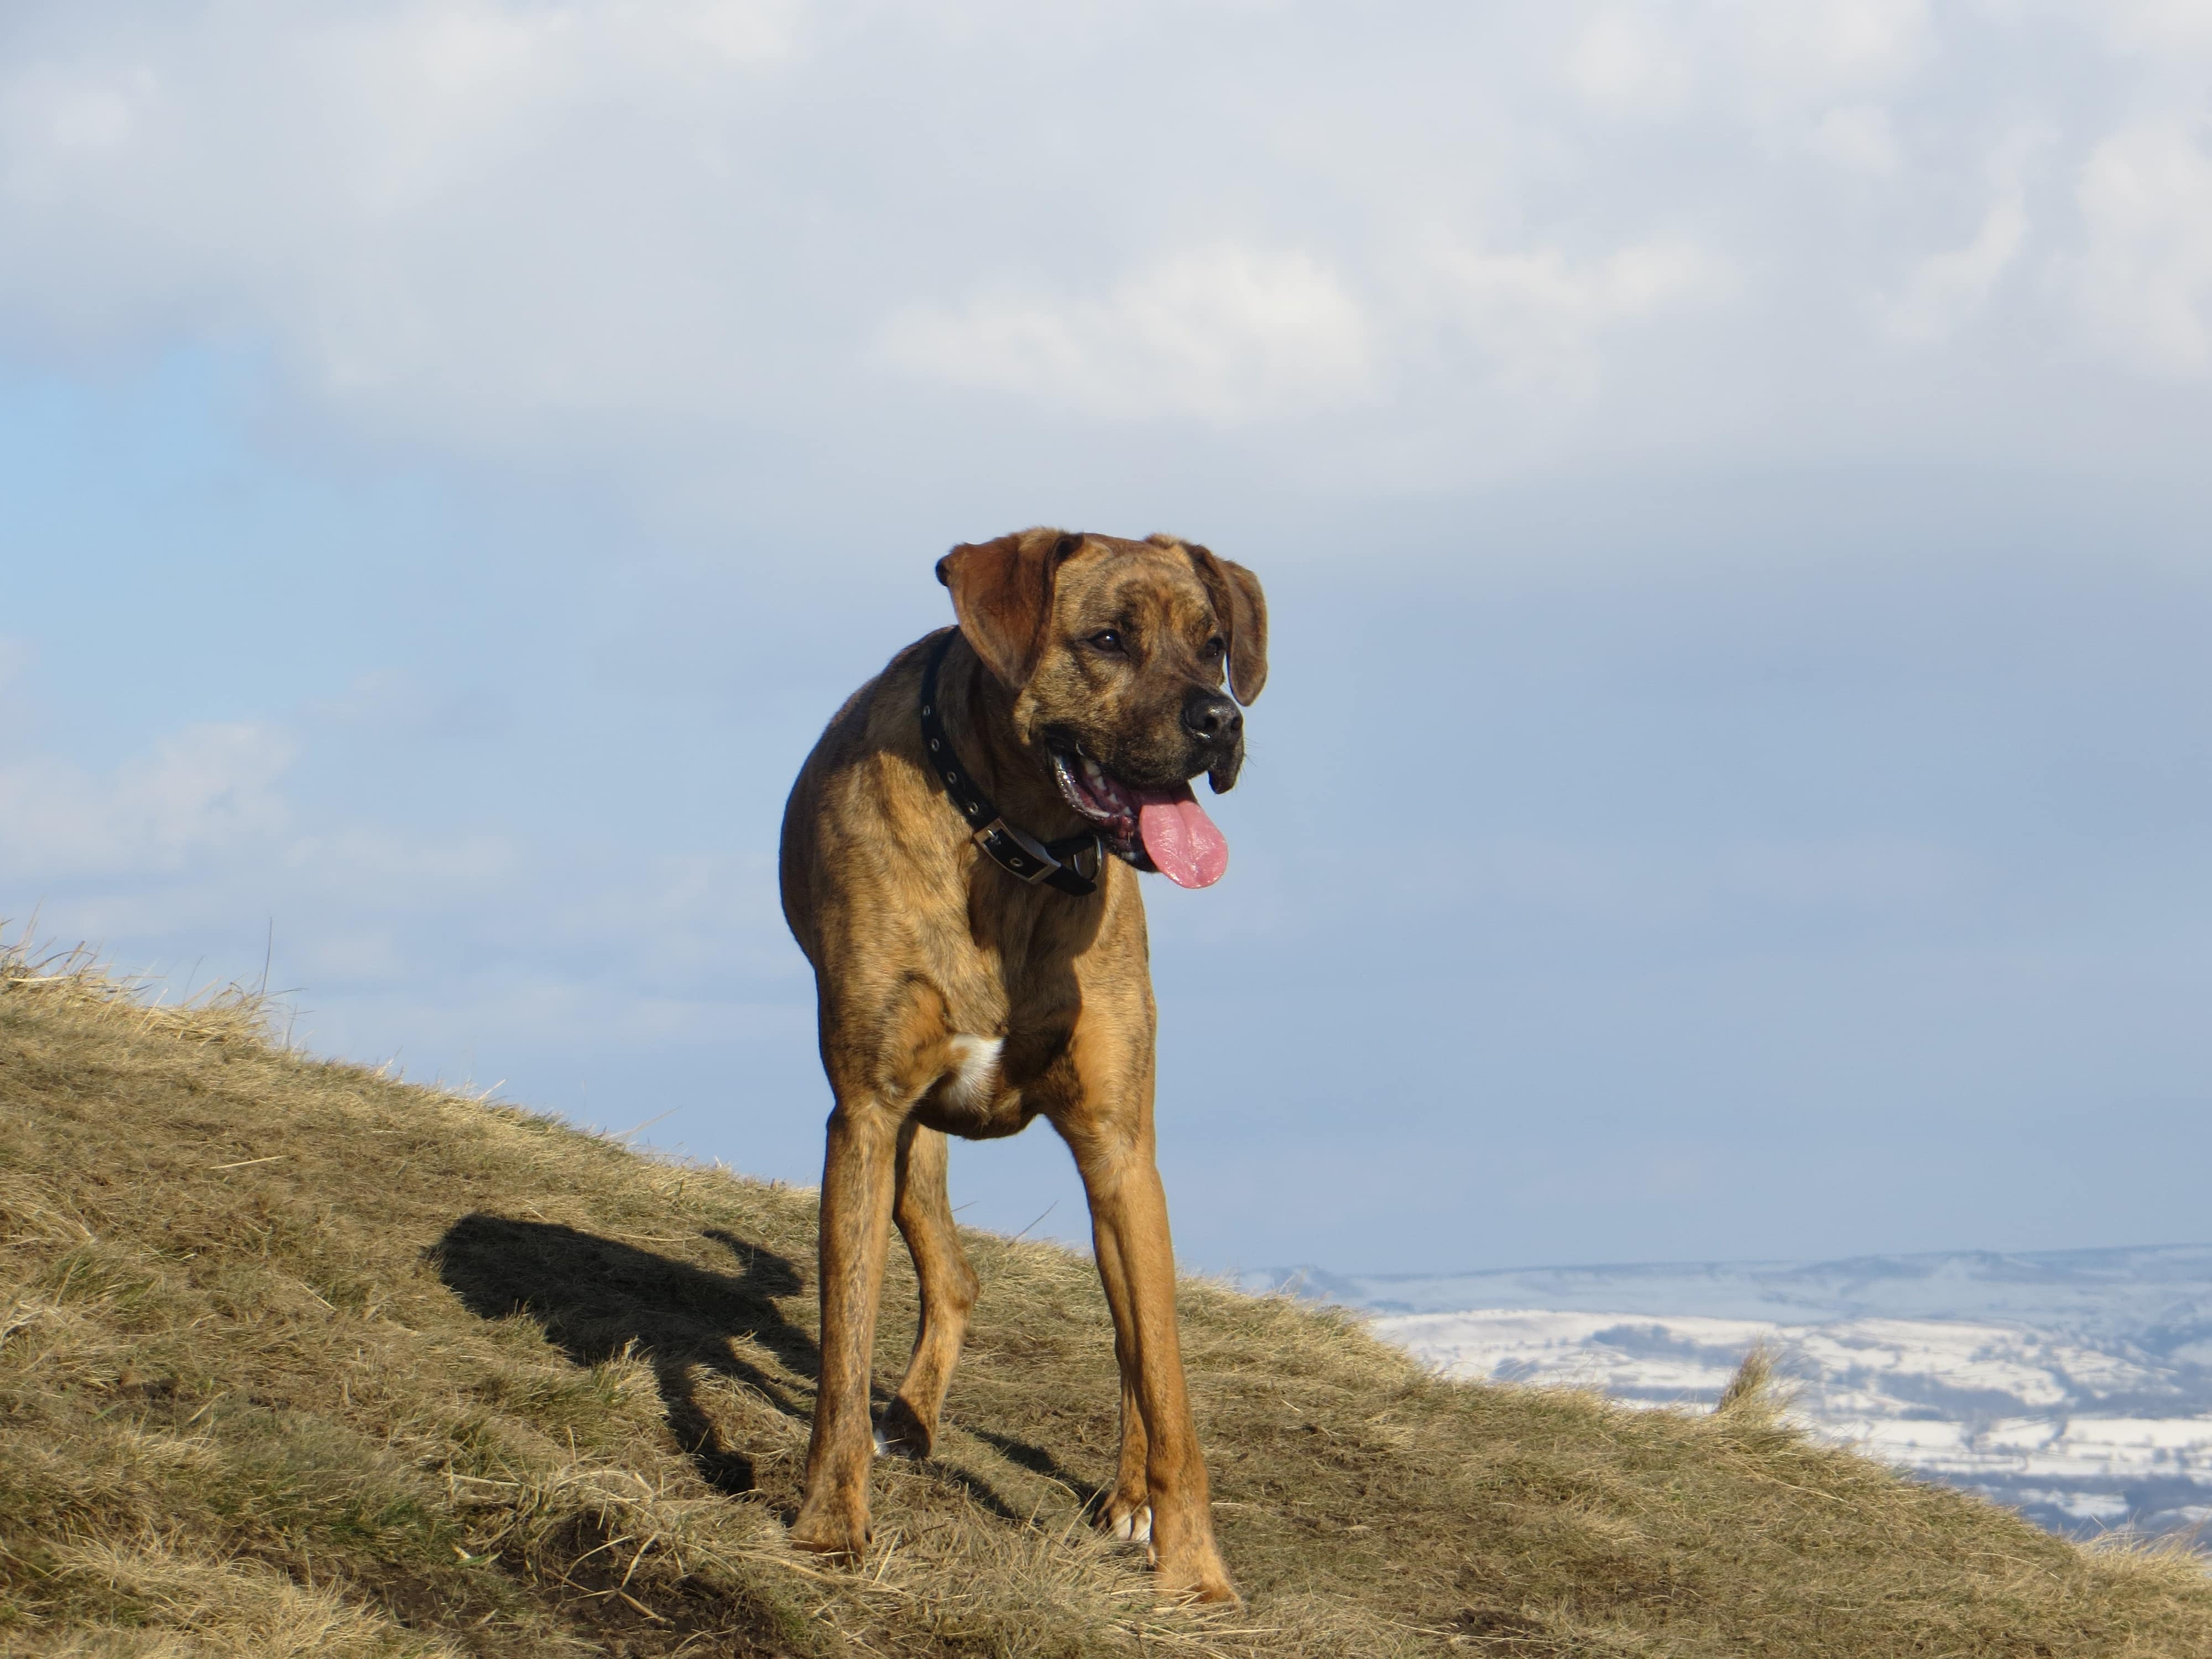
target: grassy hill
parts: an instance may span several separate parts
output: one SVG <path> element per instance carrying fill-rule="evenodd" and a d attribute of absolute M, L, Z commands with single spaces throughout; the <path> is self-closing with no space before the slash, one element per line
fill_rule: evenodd
<path fill-rule="evenodd" d="M 1915 1484 L 1785 1431 L 1755 1385 L 1712 1414 L 1625 1411 L 1584 1395 L 1441 1382 L 1337 1316 L 1190 1282 L 1182 1302 L 1195 1407 L 1212 1459 L 1223 1546 L 1249 1606 L 1219 1616 L 1157 1607 L 1140 1558 L 1092 1535 L 1083 1510 L 1113 1468 L 1116 1395 L 1107 1317 L 1088 1262 L 1057 1248 L 969 1237 L 986 1288 L 936 1461 L 878 1466 L 877 1549 L 862 1573 L 832 1571 L 782 1546 L 805 1442 L 814 1357 L 811 1193 L 651 1159 L 526 1112 L 289 1054 L 262 1040 L 250 1001 L 151 1011 L 90 974 L 40 971 L 15 954 L 0 975 L 0 1650 L 9 1654 L 471 1655 L 1388 1655 L 2201 1656 L 2212 1652 L 2212 1584 L 2197 1557 L 2072 1547 L 1964 1494 Z M 912 1325 L 912 1280 L 896 1251 L 878 1374 L 896 1378 Z M 732 1113 L 811 1109 L 735 1097 Z"/>

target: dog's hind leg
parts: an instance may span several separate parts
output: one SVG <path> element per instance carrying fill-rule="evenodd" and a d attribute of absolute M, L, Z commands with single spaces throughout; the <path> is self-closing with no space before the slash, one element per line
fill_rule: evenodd
<path fill-rule="evenodd" d="M 902 1131 L 898 1145 L 895 1218 L 914 1261 L 919 1285 L 920 1313 L 915 1345 L 907 1372 L 883 1419 L 877 1442 L 878 1451 L 918 1458 L 927 1457 L 933 1443 L 941 1407 L 979 1290 L 978 1279 L 959 1243 L 947 1191 L 948 1141 L 944 1134 L 909 1119 Z"/>

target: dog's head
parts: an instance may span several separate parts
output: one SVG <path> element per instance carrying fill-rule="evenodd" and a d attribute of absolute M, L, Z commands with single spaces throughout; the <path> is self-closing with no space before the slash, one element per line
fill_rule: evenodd
<path fill-rule="evenodd" d="M 1014 696 L 1013 719 L 1018 739 L 1042 751 L 1068 804 L 1098 825 L 1116 853 L 1140 868 L 1158 868 L 1183 885 L 1209 885 L 1226 865 L 1226 845 L 1189 793 L 1188 781 L 1206 772 L 1216 793 L 1233 787 L 1244 755 L 1243 704 L 1256 699 L 1267 676 L 1267 619 L 1261 585 L 1249 571 L 1195 544 L 1158 534 L 1143 542 L 1036 528 L 987 543 L 957 546 L 937 564 L 969 644 Z"/>

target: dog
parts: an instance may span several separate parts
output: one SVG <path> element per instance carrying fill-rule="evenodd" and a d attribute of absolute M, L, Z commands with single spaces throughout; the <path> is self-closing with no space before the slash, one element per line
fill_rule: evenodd
<path fill-rule="evenodd" d="M 836 714 L 799 774 L 783 817 L 780 872 L 786 920 L 817 974 L 820 1050 L 833 1095 L 820 1203 L 821 1375 L 793 1544 L 857 1562 L 868 1541 L 867 1474 L 873 1452 L 927 1456 L 979 1286 L 957 1238 L 947 1197 L 948 1136 L 1001 1138 L 1044 1116 L 1070 1147 L 1085 1188 L 1121 1382 L 1119 1470 L 1098 1519 L 1118 1537 L 1146 1543 L 1164 1593 L 1206 1601 L 1237 1599 L 1213 1534 L 1206 1467 L 1192 1421 L 1181 1359 L 1169 1217 L 1153 1151 L 1155 1018 L 1139 872 L 1158 872 L 1186 888 L 1210 885 L 1226 868 L 1227 845 L 1189 788 L 1201 773 L 1218 793 L 1233 787 L 1244 757 L 1243 714 L 1267 678 L 1267 612 L 1253 574 L 1197 544 L 1158 534 L 1141 542 L 1040 527 L 953 550 L 937 563 L 957 623 L 905 647 Z M 920 1281 L 920 1319 L 910 1361 L 879 1426 L 870 1423 L 871 1358 L 890 1227 L 896 1222 Z"/>

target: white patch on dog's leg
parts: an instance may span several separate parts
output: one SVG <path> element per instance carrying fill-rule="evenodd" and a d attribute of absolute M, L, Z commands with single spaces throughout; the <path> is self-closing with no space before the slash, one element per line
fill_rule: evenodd
<path fill-rule="evenodd" d="M 1120 1541 L 1150 1544 L 1152 1534 L 1152 1515 L 1150 1504 L 1146 1504 L 1121 1516 L 1114 1522 L 1113 1534 Z"/>
<path fill-rule="evenodd" d="M 969 1109 L 988 1103 L 996 1085 L 1003 1038 L 989 1038 L 958 1032 L 948 1040 L 955 1066 L 945 1090 L 953 1104 Z"/>
<path fill-rule="evenodd" d="M 874 1426 L 872 1433 L 872 1456 L 882 1457 L 889 1455 L 890 1449 L 889 1443 L 880 1425 Z"/>

